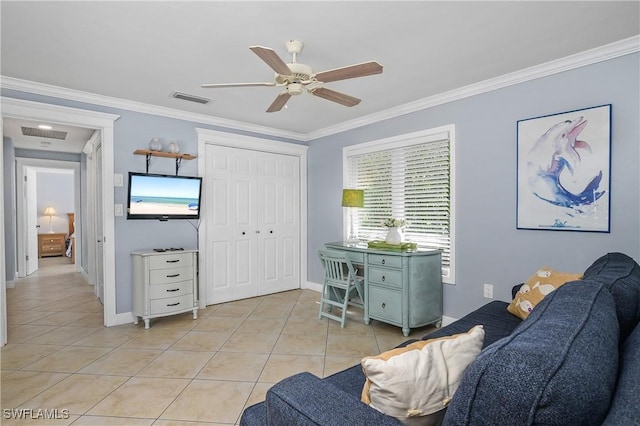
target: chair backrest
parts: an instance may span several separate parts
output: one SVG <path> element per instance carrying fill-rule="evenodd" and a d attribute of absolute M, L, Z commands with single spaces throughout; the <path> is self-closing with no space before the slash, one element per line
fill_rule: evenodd
<path fill-rule="evenodd" d="M 355 279 L 356 274 L 353 265 L 345 252 L 330 250 L 319 250 L 319 255 L 324 271 L 326 280 L 337 282 L 347 282 L 351 279 Z"/>

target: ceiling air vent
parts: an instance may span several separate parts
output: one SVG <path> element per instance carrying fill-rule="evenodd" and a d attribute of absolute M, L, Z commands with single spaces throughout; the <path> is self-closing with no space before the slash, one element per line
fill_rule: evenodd
<path fill-rule="evenodd" d="M 212 101 L 210 100 L 212 99 L 197 96 L 180 92 L 174 92 L 172 95 L 174 98 L 192 102 L 203 104 L 207 104 Z"/>
<path fill-rule="evenodd" d="M 63 131 L 50 130 L 38 129 L 40 128 L 25 127 L 21 126 L 22 134 L 26 136 L 29 136 L 54 139 L 65 140 L 68 133 Z"/>

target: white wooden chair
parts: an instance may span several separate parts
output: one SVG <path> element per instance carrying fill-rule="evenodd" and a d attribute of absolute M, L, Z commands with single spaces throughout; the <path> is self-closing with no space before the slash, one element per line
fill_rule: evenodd
<path fill-rule="evenodd" d="M 341 327 L 344 329 L 348 305 L 363 307 L 364 299 L 363 283 L 364 279 L 356 274 L 356 270 L 345 252 L 329 250 L 320 250 L 319 255 L 324 271 L 324 279 L 319 311 L 319 319 L 324 317 L 341 322 Z M 341 308 L 342 311 L 340 316 L 331 314 L 331 311 L 334 306 Z"/>

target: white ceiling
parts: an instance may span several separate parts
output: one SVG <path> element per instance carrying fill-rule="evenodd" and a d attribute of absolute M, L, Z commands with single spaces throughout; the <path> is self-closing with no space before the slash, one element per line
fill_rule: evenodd
<path fill-rule="evenodd" d="M 640 31 L 640 1 L 603 1 L 483 2 L 389 1 L 275 2 L 271 1 L 123 2 L 27 2 L 1 1 L 1 72 L 4 81 L 18 79 L 276 129 L 304 135 L 420 100 L 638 35 Z M 304 93 L 289 100 L 287 109 L 274 113 L 264 112 L 281 89 L 273 87 L 202 89 L 201 83 L 273 81 L 273 71 L 247 48 L 251 45 L 271 46 L 288 63 L 289 59 L 284 44 L 289 39 L 299 39 L 306 44 L 297 61 L 311 66 L 317 72 L 375 59 L 384 66 L 383 74 L 330 83 L 325 86 L 362 99 L 360 105 L 350 108 Z M 201 105 L 171 98 L 174 90 L 213 99 L 213 103 Z"/>

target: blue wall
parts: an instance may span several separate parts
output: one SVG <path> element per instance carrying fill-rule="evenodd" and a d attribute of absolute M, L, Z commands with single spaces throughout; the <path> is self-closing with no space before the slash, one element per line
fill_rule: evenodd
<path fill-rule="evenodd" d="M 482 296 L 482 283 L 493 283 L 495 298 L 508 300 L 511 286 L 524 280 L 540 266 L 547 265 L 564 271 L 582 271 L 598 256 L 608 251 L 624 251 L 636 259 L 640 258 L 640 226 L 638 221 L 640 206 L 639 139 L 639 54 L 634 54 L 427 109 L 310 142 L 308 154 L 308 281 L 321 283 L 322 275 L 316 253 L 324 242 L 342 239 L 342 209 L 340 205 L 340 192 L 342 188 L 342 148 L 346 146 L 448 124 L 456 124 L 457 164 L 456 187 L 456 243 L 457 265 L 455 285 L 445 285 L 445 316 L 459 317 L 487 301 Z M 515 230 L 516 120 L 593 106 L 611 103 L 613 113 L 611 234 Z M 115 122 L 115 172 L 126 176 L 129 171 L 145 171 L 145 157 L 132 154 L 135 149 L 148 147 L 149 139 L 179 140 L 182 152 L 197 153 L 196 127 L 225 131 L 230 130 L 204 124 L 13 91 L 3 90 L 5 96 L 116 114 L 122 117 Z M 122 217 L 115 217 L 116 251 L 116 312 L 131 312 L 132 302 L 130 251 L 143 248 L 174 246 L 195 247 L 197 230 L 188 222 L 129 221 Z M 174 174 L 175 161 L 153 157 L 149 172 Z M 197 160 L 182 162 L 181 175 L 197 175 Z M 126 187 L 115 188 L 115 203 L 126 205 Z"/>
<path fill-rule="evenodd" d="M 354 144 L 449 124 L 456 125 L 456 285 L 445 285 L 444 300 L 444 315 L 458 318 L 487 302 L 483 297 L 483 283 L 493 283 L 495 299 L 510 300 L 511 285 L 522 282 L 541 266 L 546 265 L 567 272 L 582 272 L 596 258 L 609 251 L 620 251 L 640 260 L 640 225 L 638 220 L 640 205 L 639 97 L 640 91 L 639 54 L 633 54 L 434 107 L 311 142 L 309 150 L 309 192 L 308 280 L 317 283 L 322 281 L 322 271 L 316 253 L 325 241 L 342 239 L 342 209 L 339 202 L 342 185 L 342 148 Z M 516 124 L 518 120 L 611 103 L 612 110 L 611 233 L 600 233 L 516 230 Z"/>

